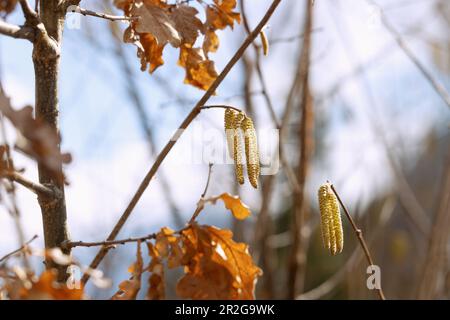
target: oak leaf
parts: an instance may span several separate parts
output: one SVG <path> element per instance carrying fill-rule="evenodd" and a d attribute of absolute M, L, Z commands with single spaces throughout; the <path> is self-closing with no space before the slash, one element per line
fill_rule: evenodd
<path fill-rule="evenodd" d="M 161 254 L 156 247 L 150 241 L 147 244 L 149 255 L 151 259 L 150 263 L 147 269 L 151 274 L 148 281 L 149 285 L 146 298 L 153 300 L 160 300 L 165 298 L 164 268 Z"/>
<path fill-rule="evenodd" d="M 237 243 L 232 240 L 232 232 L 228 230 L 223 230 L 210 226 L 201 226 L 193 224 L 182 232 L 183 246 L 188 257 L 185 262 L 185 274 L 179 281 L 177 285 L 177 293 L 181 298 L 202 299 L 254 299 L 254 291 L 257 278 L 262 274 L 261 270 L 254 264 L 248 250 L 248 246 L 243 243 Z"/>
<path fill-rule="evenodd" d="M 151 33 L 155 38 L 158 45 L 164 45 L 169 42 L 173 47 L 178 47 L 181 45 L 182 41 L 180 34 L 177 29 L 175 23 L 171 18 L 169 12 L 153 1 L 141 1 L 135 3 L 131 10 L 131 15 L 140 17 L 140 19 L 135 22 L 135 30 L 140 33 Z"/>
<path fill-rule="evenodd" d="M 186 69 L 186 73 L 184 82 L 192 85 L 204 90 L 207 90 L 213 82 L 214 82 L 218 75 L 215 67 L 214 62 L 206 58 L 202 49 L 198 48 L 191 48 L 183 45 L 180 49 L 180 55 L 178 64 Z"/>
<path fill-rule="evenodd" d="M 224 203 L 226 208 L 230 210 L 235 218 L 240 220 L 244 220 L 245 219 L 251 215 L 251 212 L 248 206 L 244 204 L 238 196 L 234 196 L 228 193 L 224 193 L 219 196 L 219 197 Z"/>
<path fill-rule="evenodd" d="M 71 155 L 67 153 L 60 154 L 59 145 L 61 140 L 59 134 L 41 119 L 35 119 L 33 116 L 33 109 L 30 105 L 18 110 L 13 109 L 8 99 L 0 88 L 0 110 L 10 121 L 18 131 L 18 138 L 15 147 L 37 161 L 54 175 L 55 180 L 64 181 L 64 176 L 61 172 L 60 168 L 62 164 L 71 162 Z"/>
<path fill-rule="evenodd" d="M 176 7 L 171 10 L 171 18 L 175 24 L 175 27 L 178 31 L 181 37 L 183 44 L 191 46 L 195 43 L 200 32 L 203 32 L 204 27 L 202 21 L 195 16 L 199 13 L 195 8 L 185 5 L 181 5 Z"/>
<path fill-rule="evenodd" d="M 136 262 L 129 267 L 128 272 L 132 274 L 129 280 L 122 281 L 119 285 L 119 290 L 113 295 L 112 300 L 135 300 L 139 291 L 141 287 L 141 281 L 143 270 L 143 261 L 141 249 L 141 244 L 139 241 L 137 244 L 136 258 Z"/>
<path fill-rule="evenodd" d="M 21 293 L 21 299 L 40 300 L 80 300 L 84 298 L 84 294 L 83 289 L 72 288 L 68 288 L 66 284 L 59 283 L 56 281 L 57 277 L 57 271 L 53 269 L 47 270 L 42 273 L 37 281 L 32 282 L 32 285 L 30 289 L 22 288 Z"/>

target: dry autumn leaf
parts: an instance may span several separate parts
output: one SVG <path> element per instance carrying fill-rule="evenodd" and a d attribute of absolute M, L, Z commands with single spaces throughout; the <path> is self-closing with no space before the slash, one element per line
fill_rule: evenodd
<path fill-rule="evenodd" d="M 141 281 L 143 270 L 143 260 L 141 250 L 141 242 L 137 242 L 136 262 L 130 266 L 128 271 L 132 274 L 131 279 L 123 281 L 119 284 L 119 290 L 113 295 L 112 300 L 135 300 L 139 291 L 141 287 Z"/>
<path fill-rule="evenodd" d="M 224 193 L 219 196 L 219 197 L 224 203 L 226 208 L 230 210 L 235 218 L 240 220 L 244 220 L 245 219 L 251 215 L 251 212 L 248 206 L 244 204 L 238 196 L 234 196 L 228 193 Z"/>
<path fill-rule="evenodd" d="M 248 246 L 243 243 L 237 243 L 232 240 L 232 233 L 228 230 L 223 230 L 209 226 L 201 226 L 193 224 L 182 232 L 183 249 L 186 256 L 184 260 L 185 268 L 185 274 L 179 281 L 177 285 L 177 293 L 181 298 L 200 299 L 254 299 L 254 291 L 257 278 L 262 274 L 261 270 L 254 264 L 248 250 Z"/>
<path fill-rule="evenodd" d="M 67 153 L 61 154 L 58 147 L 60 143 L 60 136 L 54 130 L 41 120 L 33 118 L 33 108 L 29 106 L 19 110 L 14 110 L 11 105 L 8 99 L 0 88 L 0 110 L 11 122 L 18 131 L 18 138 L 16 142 L 16 148 L 36 160 L 48 170 L 54 174 L 54 178 L 59 181 L 63 181 L 65 177 L 60 174 L 60 166 L 64 163 L 71 163 L 71 155 Z"/>
<path fill-rule="evenodd" d="M 21 291 L 21 299 L 40 300 L 80 300 L 84 298 L 84 294 L 83 289 L 72 288 L 68 288 L 65 284 L 58 283 L 56 280 L 57 274 L 56 270 L 45 270 L 41 275 L 38 280 L 32 283 L 32 287 L 28 289 L 24 287 Z"/>
<path fill-rule="evenodd" d="M 218 75 L 213 61 L 207 56 L 211 52 L 216 52 L 219 46 L 219 39 L 215 31 L 229 27 L 233 28 L 235 22 L 240 22 L 240 14 L 233 11 L 237 5 L 235 0 L 220 1 L 216 0 L 211 4 L 206 5 L 206 20 L 204 24 L 197 16 L 199 13 L 197 9 L 186 4 L 169 4 L 161 0 L 140 0 L 136 1 L 126 0 L 116 0 L 115 5 L 124 11 L 126 15 L 140 18 L 130 23 L 124 34 L 124 42 L 134 44 L 138 49 L 137 54 L 141 61 L 141 70 L 145 71 L 148 65 L 151 74 L 159 67 L 164 64 L 163 55 L 164 46 L 169 42 L 173 47 L 180 48 L 180 52 L 178 64 L 186 70 L 185 83 L 192 85 L 203 90 L 207 90 Z M 200 34 L 205 34 L 201 48 L 193 47 Z"/>
<path fill-rule="evenodd" d="M 178 47 L 181 45 L 182 41 L 180 34 L 177 29 L 175 23 L 171 18 L 168 10 L 163 7 L 161 7 L 158 1 L 136 1 L 131 10 L 131 15 L 140 17 L 140 19 L 135 22 L 135 30 L 140 33 L 151 33 L 155 38 L 158 45 L 164 45 L 169 42 L 173 47 Z"/>
<path fill-rule="evenodd" d="M 152 243 L 148 242 L 147 244 L 149 255 L 151 259 L 150 263 L 147 269 L 151 274 L 148 281 L 149 286 L 147 293 L 146 298 L 152 300 L 161 300 L 165 298 L 164 268 L 161 254 L 157 249 Z"/>

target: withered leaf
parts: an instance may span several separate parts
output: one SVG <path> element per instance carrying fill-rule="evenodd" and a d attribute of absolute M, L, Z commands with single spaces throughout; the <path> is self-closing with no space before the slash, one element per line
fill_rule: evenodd
<path fill-rule="evenodd" d="M 45 270 L 41 275 L 38 280 L 32 283 L 32 287 L 28 289 L 24 287 L 21 291 L 21 299 L 40 300 L 80 300 L 84 298 L 84 293 L 83 289 L 72 288 L 68 288 L 66 284 L 56 282 L 57 274 L 56 270 Z"/>
<path fill-rule="evenodd" d="M 136 262 L 130 266 L 128 271 L 132 274 L 129 280 L 122 281 L 119 285 L 119 290 L 113 295 L 112 300 L 135 300 L 139 291 L 141 287 L 141 281 L 143 270 L 143 260 L 141 250 L 141 245 L 139 241 L 137 244 L 136 258 Z"/>
<path fill-rule="evenodd" d="M 235 218 L 240 220 L 244 220 L 245 219 L 251 215 L 251 212 L 248 206 L 244 204 L 238 196 L 234 196 L 228 193 L 224 193 L 219 196 L 219 197 L 224 203 L 226 208 L 230 210 Z"/>
<path fill-rule="evenodd" d="M 181 37 L 183 44 L 192 46 L 195 42 L 200 32 L 202 32 L 204 27 L 202 22 L 195 16 L 199 13 L 195 8 L 185 5 L 181 5 L 172 9 L 170 17 L 174 21 L 176 29 L 177 29 Z"/>
<path fill-rule="evenodd" d="M 237 243 L 232 240 L 232 233 L 228 230 L 223 230 L 209 226 L 201 226 L 193 224 L 182 232 L 183 249 L 187 256 L 185 260 L 185 274 L 179 281 L 177 285 L 177 293 L 181 298 L 202 299 L 254 299 L 254 290 L 257 278 L 262 274 L 261 270 L 254 264 L 248 250 L 248 246 L 243 243 Z"/>
<path fill-rule="evenodd" d="M 214 62 L 206 58 L 203 52 L 200 48 L 191 48 L 183 45 L 180 49 L 179 65 L 185 68 L 186 72 L 185 78 L 184 82 L 192 85 L 204 90 L 207 90 L 217 77 L 218 75 L 215 69 Z"/>
<path fill-rule="evenodd" d="M 19 133 L 16 143 L 16 148 L 35 159 L 38 163 L 42 165 L 54 175 L 54 179 L 61 182 L 65 180 L 60 168 L 62 164 L 71 162 L 71 155 L 67 153 L 61 154 L 59 149 L 60 139 L 59 134 L 42 120 L 33 118 L 33 109 L 30 105 L 19 110 L 14 110 L 9 102 L 9 100 L 0 88 L 0 111 L 8 118 Z"/>
<path fill-rule="evenodd" d="M 165 299 L 164 268 L 162 258 L 156 247 L 150 241 L 147 244 L 149 255 L 151 258 L 150 264 L 147 268 L 148 271 L 152 273 L 149 278 L 148 283 L 149 285 L 146 298 L 152 300 L 160 300 Z"/>
<path fill-rule="evenodd" d="M 206 23 L 208 27 L 221 30 L 226 28 L 228 26 L 232 28 L 234 27 L 234 22 L 240 23 L 240 13 L 232 11 L 236 8 L 236 0 L 229 0 L 225 1 L 221 0 L 214 0 L 214 5 L 208 6 L 206 12 L 207 21 Z"/>
<path fill-rule="evenodd" d="M 171 18 L 168 11 L 151 1 L 137 1 L 131 9 L 131 15 L 140 17 L 140 19 L 135 22 L 135 30 L 140 33 L 151 33 L 155 38 L 158 45 L 164 45 L 169 42 L 173 47 L 178 47 L 181 45 L 182 41 L 180 34 L 177 29 L 175 23 Z"/>

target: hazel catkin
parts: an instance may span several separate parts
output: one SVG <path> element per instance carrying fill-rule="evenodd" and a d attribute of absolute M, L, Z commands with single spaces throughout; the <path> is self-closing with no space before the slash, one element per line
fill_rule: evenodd
<path fill-rule="evenodd" d="M 339 205 L 337 198 L 332 189 L 330 183 L 320 186 L 318 193 L 319 205 L 321 220 L 321 228 L 323 241 L 325 248 L 329 250 L 332 255 L 335 255 L 342 252 L 344 243 L 343 231 Z"/>
<path fill-rule="evenodd" d="M 246 155 L 247 171 L 249 180 L 251 184 L 254 188 L 258 188 L 258 178 L 260 174 L 260 169 L 259 154 L 257 140 L 256 132 L 253 123 L 253 121 L 248 117 L 246 115 L 242 122 L 242 129 L 244 133 L 245 151 Z"/>
<path fill-rule="evenodd" d="M 245 117 L 243 113 L 237 113 L 234 118 L 233 125 L 233 156 L 235 164 L 235 172 L 237 180 L 240 185 L 244 184 L 244 166 L 242 158 L 242 146 L 241 125 L 244 118 Z"/>

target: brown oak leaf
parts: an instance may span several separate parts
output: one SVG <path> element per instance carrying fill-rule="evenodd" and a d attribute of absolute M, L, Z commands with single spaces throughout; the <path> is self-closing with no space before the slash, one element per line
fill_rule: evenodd
<path fill-rule="evenodd" d="M 129 280 L 122 281 L 119 285 L 119 290 L 113 295 L 112 300 L 135 300 L 139 291 L 141 287 L 141 281 L 143 270 L 143 261 L 141 249 L 141 244 L 139 241 L 137 244 L 136 258 L 136 262 L 129 267 L 128 272 L 132 274 Z"/>

